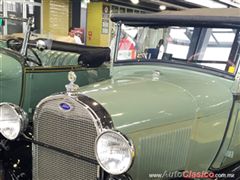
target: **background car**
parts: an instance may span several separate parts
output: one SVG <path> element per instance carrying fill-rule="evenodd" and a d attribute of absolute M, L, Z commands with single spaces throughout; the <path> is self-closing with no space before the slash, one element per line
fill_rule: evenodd
<path fill-rule="evenodd" d="M 34 37 L 30 28 L 26 32 L 24 38 L 12 36 L 2 36 L 0 48 L 0 103 L 8 102 L 22 108 L 28 115 L 29 123 L 31 124 L 34 111 L 37 104 L 41 99 L 54 93 L 65 90 L 65 86 L 68 82 L 67 76 L 69 71 L 73 71 L 77 74 L 78 78 L 76 81 L 80 87 L 81 86 L 111 78 L 110 77 L 109 61 L 110 59 L 110 48 L 91 47 L 63 42 L 44 38 Z M 5 140 L 7 138 L 1 135 L 0 138 L 0 166 L 5 165 L 5 172 L 12 171 L 13 164 L 20 159 L 25 159 L 26 164 L 22 162 L 24 165 L 21 166 L 19 174 L 24 171 L 23 177 L 31 177 L 31 147 L 31 143 L 24 138 L 20 137 L 14 141 Z M 21 23 L 27 20 L 22 19 L 18 19 L 4 18 L 5 21 L 8 21 Z M 0 123 L 0 131 L 3 133 L 4 129 L 11 134 L 10 130 L 5 128 L 4 123 Z M 0 111 L 1 119 L 3 115 L 4 111 Z M 28 22 L 28 27 L 31 27 L 31 21 Z M 31 127 L 29 127 L 29 131 L 31 132 Z M 10 138 L 15 140 L 15 137 Z M 7 177 L 11 176 L 9 173 Z M 17 134 L 12 134 L 14 136 Z M 2 175 L 0 175 L 1 180 Z"/>
<path fill-rule="evenodd" d="M 79 85 L 82 86 L 94 82 L 103 80 L 109 78 L 109 70 L 108 65 L 102 63 L 110 61 L 110 52 L 109 48 L 92 47 L 63 42 L 45 38 L 41 38 L 34 36 L 32 41 L 32 33 L 30 29 L 27 33 L 25 33 L 30 35 L 24 39 L 20 37 L 16 37 L 9 35 L 6 37 L 3 36 L 2 42 L 1 55 L 1 93 L 0 102 L 10 102 L 24 107 L 25 111 L 32 111 L 41 98 L 45 97 L 60 90 L 64 90 L 64 86 L 67 82 L 67 74 L 70 70 L 74 70 L 80 78 L 77 80 Z M 25 22 L 21 19 L 8 19 L 4 19 L 10 21 Z M 26 46 L 25 54 L 22 53 L 23 46 Z M 39 42 L 43 43 L 42 46 Z"/>

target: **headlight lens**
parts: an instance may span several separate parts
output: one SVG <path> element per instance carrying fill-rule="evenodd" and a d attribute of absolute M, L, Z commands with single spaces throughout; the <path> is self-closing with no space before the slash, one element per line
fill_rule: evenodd
<path fill-rule="evenodd" d="M 99 136 L 98 137 L 96 141 L 96 152 L 95 150 L 96 157 L 99 163 L 104 170 L 109 173 L 113 175 L 117 175 L 122 174 L 128 171 L 132 164 L 135 153 L 134 148 L 131 142 L 119 132 L 108 130 L 103 133 Z"/>
<path fill-rule="evenodd" d="M 4 137 L 10 140 L 12 140 L 16 139 L 21 132 L 25 129 L 28 121 L 26 113 L 18 106 L 10 103 L 0 103 L 0 131 Z"/>

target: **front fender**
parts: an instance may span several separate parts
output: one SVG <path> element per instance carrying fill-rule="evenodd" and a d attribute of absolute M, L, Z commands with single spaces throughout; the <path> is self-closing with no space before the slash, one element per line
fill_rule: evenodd
<path fill-rule="evenodd" d="M 21 97 L 22 93 L 23 73 L 23 68 L 21 62 L 21 56 L 14 53 L 14 52 L 7 50 L 1 48 L 0 55 L 0 102 L 10 102 L 15 104 L 20 105 Z"/>

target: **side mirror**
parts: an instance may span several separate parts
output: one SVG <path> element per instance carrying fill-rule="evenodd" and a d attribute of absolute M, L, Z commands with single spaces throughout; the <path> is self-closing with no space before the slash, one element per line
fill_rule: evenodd
<path fill-rule="evenodd" d="M 41 51 L 45 50 L 46 48 L 47 50 L 47 45 L 45 41 L 41 40 L 38 40 L 36 44 L 37 49 Z"/>

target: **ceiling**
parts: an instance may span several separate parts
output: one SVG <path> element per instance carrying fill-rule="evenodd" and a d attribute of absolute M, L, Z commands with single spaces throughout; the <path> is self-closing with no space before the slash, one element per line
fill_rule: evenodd
<path fill-rule="evenodd" d="M 169 8 L 181 9 L 190 8 L 199 8 L 203 7 L 214 8 L 221 8 L 238 7 L 239 9 L 240 5 L 240 0 L 204 0 L 143 0 L 141 1 L 149 2 L 161 5 L 165 5 Z"/>
<path fill-rule="evenodd" d="M 235 7 L 240 8 L 240 0 L 139 0 L 140 2 L 136 5 L 132 3 L 131 4 L 131 0 L 124 0 L 126 1 L 118 0 L 104 0 L 106 1 L 122 5 L 124 5 L 139 8 L 148 10 L 153 11 L 161 11 L 159 8 L 160 5 L 165 5 L 168 11 L 169 10 L 181 10 L 191 8 L 201 8 L 205 7 L 212 8 L 231 8 Z"/>

